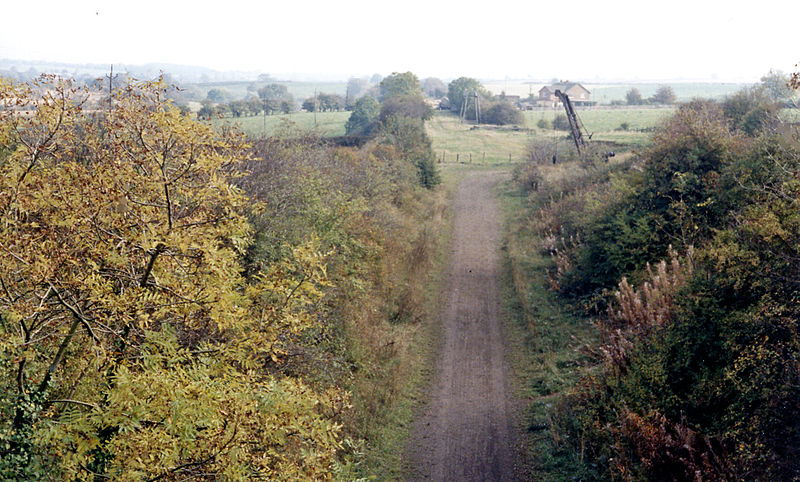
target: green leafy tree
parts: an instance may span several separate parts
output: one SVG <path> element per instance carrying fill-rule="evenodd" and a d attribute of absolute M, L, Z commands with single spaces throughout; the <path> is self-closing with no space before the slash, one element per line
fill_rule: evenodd
<path fill-rule="evenodd" d="M 234 101 L 229 103 L 228 107 L 233 117 L 240 117 L 247 114 L 249 110 L 248 106 L 246 101 L 242 100 L 238 101 Z"/>
<path fill-rule="evenodd" d="M 251 98 L 246 101 L 248 110 L 251 116 L 255 116 L 259 114 L 263 111 L 263 102 L 256 98 Z"/>
<path fill-rule="evenodd" d="M 629 105 L 639 105 L 643 103 L 643 98 L 641 92 L 636 88 L 632 88 L 627 91 L 626 96 L 626 103 Z"/>
<path fill-rule="evenodd" d="M 223 89 L 213 88 L 208 91 L 207 95 L 207 99 L 212 102 L 217 103 L 227 102 L 231 97 L 230 93 Z"/>
<path fill-rule="evenodd" d="M 393 116 L 404 116 L 425 121 L 430 119 L 433 115 L 433 111 L 427 103 L 421 93 L 417 92 L 418 93 L 393 96 L 385 99 L 381 102 L 380 119 L 382 121 Z"/>
<path fill-rule="evenodd" d="M 766 75 L 761 77 L 760 82 L 768 96 L 775 102 L 785 105 L 795 106 L 795 93 L 790 81 L 790 76 L 785 74 L 781 70 L 770 70 Z"/>
<path fill-rule="evenodd" d="M 345 97 L 347 106 L 349 109 L 355 103 L 357 99 L 366 94 L 369 87 L 368 82 L 366 78 L 357 78 L 353 77 L 348 80 Z"/>
<path fill-rule="evenodd" d="M 500 101 L 493 104 L 483 112 L 481 120 L 483 123 L 499 125 L 518 124 L 524 124 L 524 117 L 520 109 L 505 101 Z"/>
<path fill-rule="evenodd" d="M 377 100 L 370 96 L 366 96 L 357 100 L 354 106 L 351 114 L 346 123 L 345 127 L 347 135 L 368 135 L 373 131 L 380 112 L 380 105 Z"/>
<path fill-rule="evenodd" d="M 399 73 L 396 72 L 381 80 L 379 87 L 381 99 L 404 95 L 415 94 L 421 90 L 420 82 L 416 75 L 411 72 Z"/>
<path fill-rule="evenodd" d="M 447 87 L 442 80 L 433 77 L 429 77 L 422 81 L 422 89 L 425 94 L 429 97 L 436 98 L 436 99 L 441 98 L 447 95 Z"/>
<path fill-rule="evenodd" d="M 293 97 L 288 91 L 287 87 L 284 85 L 273 83 L 258 89 L 258 94 L 264 105 L 264 110 L 271 114 L 280 111 L 283 104 L 285 101 L 291 104 L 295 103 Z"/>
<path fill-rule="evenodd" d="M 675 94 L 673 90 L 670 86 L 660 86 L 655 93 L 655 94 L 648 99 L 650 103 L 657 104 L 671 104 L 675 103 L 676 98 Z"/>
<path fill-rule="evenodd" d="M 451 110 L 460 111 L 466 98 L 476 93 L 480 96 L 486 96 L 488 93 L 482 84 L 478 80 L 466 77 L 461 77 L 448 83 L 448 93 L 447 95 L 450 102 Z"/>

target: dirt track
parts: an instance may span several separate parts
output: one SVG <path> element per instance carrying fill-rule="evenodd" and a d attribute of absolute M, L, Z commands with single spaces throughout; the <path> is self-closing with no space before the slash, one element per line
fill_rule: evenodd
<path fill-rule="evenodd" d="M 453 244 L 448 286 L 445 295 L 447 305 L 442 314 L 441 343 L 429 403 L 424 414 L 415 425 L 409 445 L 409 457 L 414 479 L 442 481 L 514 480 L 516 436 L 513 421 L 514 395 L 509 368 L 504 357 L 508 345 L 504 342 L 501 318 L 501 302 L 499 293 L 501 222 L 497 204 L 491 190 L 506 174 L 501 172 L 476 172 L 468 174 L 461 182 L 454 199 Z"/>

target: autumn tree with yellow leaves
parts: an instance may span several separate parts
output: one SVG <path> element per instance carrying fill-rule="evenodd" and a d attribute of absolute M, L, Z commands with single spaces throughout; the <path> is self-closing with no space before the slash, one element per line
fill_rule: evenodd
<path fill-rule="evenodd" d="M 97 108 L 88 107 L 89 92 L 51 76 L 25 86 L 0 80 L 0 474 L 5 478 L 164 480 L 182 477 L 325 479 L 340 445 L 340 427 L 332 420 L 348 403 L 342 391 L 313 389 L 298 378 L 272 376 L 266 367 L 284 356 L 284 340 L 315 323 L 312 311 L 326 284 L 325 256 L 312 241 L 291 249 L 291 255 L 247 280 L 242 274 L 241 257 L 250 240 L 251 229 L 244 212 L 249 201 L 232 182 L 239 164 L 250 152 L 242 137 L 232 132 L 220 134 L 180 114 L 165 98 L 165 84 L 134 83 Z"/>

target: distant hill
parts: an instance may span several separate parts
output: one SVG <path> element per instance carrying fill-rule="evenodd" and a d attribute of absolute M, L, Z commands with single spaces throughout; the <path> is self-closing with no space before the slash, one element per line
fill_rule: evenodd
<path fill-rule="evenodd" d="M 114 71 L 139 79 L 149 79 L 157 77 L 162 72 L 169 75 L 174 80 L 181 83 L 197 83 L 243 81 L 252 81 L 258 78 L 260 72 L 218 71 L 204 67 L 159 63 L 149 63 L 144 65 L 122 64 L 114 64 Z M 71 77 L 82 80 L 98 78 L 108 74 L 111 66 L 106 64 L 86 64 L 55 62 L 34 60 L 0 59 L 0 75 L 21 80 L 26 80 L 37 76 L 42 73 L 53 73 Z"/>

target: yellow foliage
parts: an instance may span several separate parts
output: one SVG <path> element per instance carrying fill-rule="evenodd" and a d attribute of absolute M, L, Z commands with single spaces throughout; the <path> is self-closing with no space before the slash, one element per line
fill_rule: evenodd
<path fill-rule="evenodd" d="M 35 478 L 42 473 L 65 479 L 91 479 L 95 472 L 118 480 L 167 479 L 201 474 L 233 479 L 257 477 L 300 479 L 326 478 L 339 443 L 339 426 L 330 420 L 347 404 L 340 391 L 315 392 L 300 380 L 270 376 L 266 367 L 280 360 L 283 340 L 314 323 L 310 313 L 327 282 L 324 257 L 313 243 L 295 249 L 291 258 L 273 266 L 250 284 L 243 278 L 240 257 L 250 241 L 250 227 L 242 210 L 248 200 L 231 183 L 234 166 L 250 155 L 243 138 L 233 131 L 220 135 L 182 115 L 165 100 L 162 83 L 138 83 L 120 91 L 104 111 L 83 110 L 88 93 L 53 77 L 25 87 L 0 81 L 0 339 L 2 371 L 0 405 L 0 474 Z"/>

